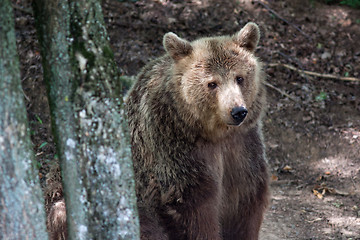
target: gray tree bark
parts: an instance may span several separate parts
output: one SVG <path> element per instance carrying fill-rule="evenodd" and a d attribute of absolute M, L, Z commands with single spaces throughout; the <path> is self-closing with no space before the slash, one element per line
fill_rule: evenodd
<path fill-rule="evenodd" d="M 67 211 L 68 234 L 70 239 L 139 239 L 139 225 L 137 216 L 135 190 L 127 123 L 124 117 L 122 94 L 123 88 L 108 40 L 99 0 L 34 0 L 34 9 L 42 52 L 44 74 L 44 78 L 48 85 L 50 106 L 58 152 L 60 158 Z"/>
<path fill-rule="evenodd" d="M 12 8 L 10 0 L 4 0 L 0 5 L 0 239 L 48 239 L 45 224 L 45 215 L 43 197 L 40 186 L 34 157 L 28 129 L 27 115 L 21 87 L 20 72 L 18 57 L 16 51 L 16 43 Z"/>

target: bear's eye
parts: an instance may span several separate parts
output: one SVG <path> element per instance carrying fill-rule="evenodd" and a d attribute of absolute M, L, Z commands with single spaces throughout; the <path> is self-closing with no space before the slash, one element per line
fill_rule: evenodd
<path fill-rule="evenodd" d="M 238 84 L 242 84 L 244 80 L 244 78 L 240 76 L 237 76 L 235 79 Z"/>
<path fill-rule="evenodd" d="M 208 82 L 208 87 L 213 90 L 213 89 L 217 88 L 218 85 L 214 82 L 210 82 L 209 84 Z"/>

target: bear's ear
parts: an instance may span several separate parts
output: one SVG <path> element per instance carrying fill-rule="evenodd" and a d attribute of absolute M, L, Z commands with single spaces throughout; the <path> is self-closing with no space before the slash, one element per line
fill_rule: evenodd
<path fill-rule="evenodd" d="M 233 36 L 234 41 L 240 45 L 240 47 L 246 48 L 248 50 L 252 52 L 254 52 L 260 38 L 260 31 L 258 25 L 252 22 L 249 22 L 238 32 Z"/>
<path fill-rule="evenodd" d="M 164 34 L 163 43 L 164 47 L 167 52 L 171 57 L 173 60 L 177 61 L 190 54 L 192 50 L 192 47 L 190 43 L 186 40 L 180 38 L 175 34 L 171 32 Z"/>

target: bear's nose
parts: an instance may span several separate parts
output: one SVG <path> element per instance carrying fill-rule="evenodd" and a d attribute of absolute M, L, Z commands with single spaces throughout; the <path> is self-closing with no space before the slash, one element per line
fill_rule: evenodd
<path fill-rule="evenodd" d="M 236 107 L 231 110 L 231 114 L 234 120 L 236 125 L 239 125 L 245 118 L 248 112 L 246 108 L 244 107 Z"/>

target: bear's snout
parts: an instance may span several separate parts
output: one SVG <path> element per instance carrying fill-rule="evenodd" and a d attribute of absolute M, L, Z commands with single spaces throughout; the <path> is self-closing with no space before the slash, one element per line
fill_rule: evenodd
<path fill-rule="evenodd" d="M 240 125 L 238 124 L 242 123 L 246 116 L 248 112 L 246 108 L 241 106 L 242 107 L 234 107 L 231 111 L 231 115 L 234 121 L 234 125 Z"/>

